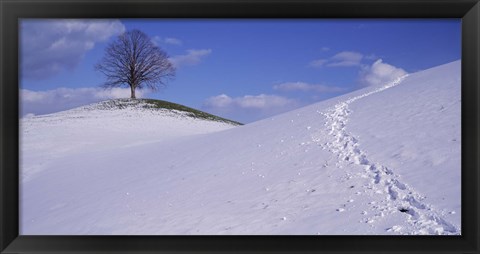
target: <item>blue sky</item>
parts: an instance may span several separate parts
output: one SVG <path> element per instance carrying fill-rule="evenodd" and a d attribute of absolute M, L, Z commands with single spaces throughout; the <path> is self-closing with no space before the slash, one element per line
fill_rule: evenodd
<path fill-rule="evenodd" d="M 129 97 L 129 89 L 102 90 L 99 86 L 104 82 L 104 77 L 94 70 L 94 66 L 103 56 L 106 45 L 126 30 L 139 29 L 151 37 L 153 42 L 167 52 L 177 69 L 175 79 L 169 82 L 166 88 L 156 93 L 146 90 L 136 93 L 138 97 L 155 98 L 178 103 L 246 123 L 254 121 L 355 90 L 365 86 L 381 84 L 401 75 L 418 71 L 460 59 L 461 53 L 461 19 L 425 20 L 404 20 L 360 19 L 340 20 L 336 19 L 274 20 L 228 20 L 162 19 L 140 20 L 128 19 L 114 20 L 38 20 L 22 20 L 20 28 L 21 55 L 20 74 L 21 104 L 22 114 L 45 114 L 111 98 Z"/>

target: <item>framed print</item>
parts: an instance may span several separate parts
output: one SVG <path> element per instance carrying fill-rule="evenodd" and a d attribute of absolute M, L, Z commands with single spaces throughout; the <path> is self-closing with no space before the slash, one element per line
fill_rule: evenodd
<path fill-rule="evenodd" d="M 224 1 L 1 1 L 1 165 L 1 253 L 77 252 L 81 253 L 194 252 L 250 253 L 271 252 L 314 253 L 400 253 L 478 253 L 478 113 L 480 5 L 477 0 L 453 1 Z"/>

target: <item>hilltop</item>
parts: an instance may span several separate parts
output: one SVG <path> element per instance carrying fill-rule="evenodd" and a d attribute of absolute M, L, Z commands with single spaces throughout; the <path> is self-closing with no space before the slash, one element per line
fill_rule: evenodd
<path fill-rule="evenodd" d="M 131 109 L 153 111 L 159 111 L 175 113 L 196 119 L 200 119 L 219 122 L 223 122 L 228 124 L 237 125 L 243 125 L 242 123 L 217 116 L 195 109 L 179 104 L 171 102 L 161 100 L 151 99 L 114 99 L 100 102 L 81 107 L 74 110 L 104 110 Z"/>

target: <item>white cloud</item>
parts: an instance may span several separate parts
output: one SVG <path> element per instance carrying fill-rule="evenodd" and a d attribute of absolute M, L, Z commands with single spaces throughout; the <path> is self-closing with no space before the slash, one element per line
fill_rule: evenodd
<path fill-rule="evenodd" d="M 348 51 L 344 51 L 335 55 L 331 58 L 329 63 L 327 64 L 328 66 L 337 67 L 357 66 L 361 64 L 360 63 L 363 57 L 363 55 L 357 52 Z"/>
<path fill-rule="evenodd" d="M 370 66 L 363 67 L 360 73 L 360 83 L 365 86 L 380 85 L 385 84 L 392 81 L 397 78 L 407 74 L 405 70 L 386 63 L 383 63 L 382 59 L 376 61 Z"/>
<path fill-rule="evenodd" d="M 168 37 L 170 38 L 166 38 L 165 41 L 166 44 L 177 45 L 182 45 L 182 41 L 176 38 L 174 38 Z"/>
<path fill-rule="evenodd" d="M 370 54 L 363 57 L 368 60 L 376 60 L 380 58 L 378 57 L 374 54 Z"/>
<path fill-rule="evenodd" d="M 108 99 L 125 98 L 130 98 L 130 88 L 118 88 L 106 89 L 87 87 L 89 88 L 58 88 L 53 90 L 41 91 L 35 91 L 24 89 L 20 89 L 20 98 L 22 115 L 29 114 L 44 114 L 61 111 L 88 104 Z M 148 91 L 144 90 L 136 90 L 136 98 L 141 98 L 148 94 Z"/>
<path fill-rule="evenodd" d="M 163 42 L 162 38 L 158 36 L 155 36 L 151 38 L 151 42 L 156 46 L 158 46 Z"/>
<path fill-rule="evenodd" d="M 236 99 L 237 104 L 241 107 L 244 108 L 267 109 L 272 108 L 283 107 L 288 105 L 294 103 L 294 101 L 280 96 L 260 94 L 260 95 L 255 96 L 249 95 L 239 98 Z"/>
<path fill-rule="evenodd" d="M 314 60 L 310 62 L 309 66 L 313 67 L 317 67 L 317 68 L 321 67 L 329 61 L 328 59 L 316 59 L 318 60 Z"/>
<path fill-rule="evenodd" d="M 363 54 L 357 52 L 349 51 L 343 51 L 327 59 L 320 59 L 314 60 L 309 63 L 309 66 L 313 67 L 317 67 L 317 68 L 325 66 L 332 67 L 341 67 L 360 66 L 361 62 L 364 57 Z"/>
<path fill-rule="evenodd" d="M 202 108 L 207 111 L 218 115 L 245 123 L 260 119 L 291 110 L 299 106 L 295 100 L 275 95 L 268 95 L 264 94 L 256 95 L 247 95 L 233 98 L 225 94 L 211 97 L 205 100 Z"/>
<path fill-rule="evenodd" d="M 285 83 L 279 84 L 272 87 L 276 90 L 284 91 L 286 92 L 293 91 L 297 91 L 308 92 L 310 91 L 322 93 L 336 92 L 340 92 L 345 90 L 344 88 L 332 86 L 328 86 L 319 84 L 311 84 L 303 82 L 287 82 Z"/>
<path fill-rule="evenodd" d="M 178 68 L 179 67 L 189 65 L 196 65 L 200 63 L 204 57 L 205 57 L 211 54 L 212 50 L 210 49 L 202 49 L 198 50 L 194 49 L 189 49 L 191 50 L 187 50 L 187 54 L 183 55 L 179 55 L 171 57 L 169 59 L 174 65 L 174 66 Z"/>
<path fill-rule="evenodd" d="M 20 70 L 22 77 L 32 79 L 46 79 L 66 69 L 74 69 L 83 57 L 85 53 L 93 48 L 96 43 L 106 41 L 111 37 L 122 33 L 126 30 L 124 26 L 119 20 L 86 20 L 64 19 L 53 19 L 47 20 L 29 19 L 21 22 L 20 31 L 20 44 L 21 68 Z"/>
<path fill-rule="evenodd" d="M 208 107 L 220 108 L 224 108 L 229 107 L 234 103 L 234 99 L 224 94 L 222 94 L 220 95 L 208 98 L 205 102 L 204 105 Z"/>
<path fill-rule="evenodd" d="M 171 37 L 168 37 L 164 39 L 159 36 L 155 36 L 150 40 L 157 46 L 158 46 L 161 44 L 168 44 L 178 46 L 182 45 L 184 43 L 179 39 Z"/>
<path fill-rule="evenodd" d="M 256 95 L 247 95 L 240 97 L 232 98 L 224 94 L 208 98 L 205 102 L 204 105 L 208 107 L 223 108 L 233 108 L 256 109 L 265 109 L 288 106 L 296 103 L 294 100 L 279 96 L 275 95 L 268 95 L 264 94 Z"/>

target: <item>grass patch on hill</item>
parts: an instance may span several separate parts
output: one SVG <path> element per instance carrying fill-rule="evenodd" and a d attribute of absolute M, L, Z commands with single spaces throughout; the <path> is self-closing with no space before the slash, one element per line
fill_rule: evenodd
<path fill-rule="evenodd" d="M 179 104 L 161 100 L 151 99 L 117 99 L 113 100 L 102 102 L 102 107 L 109 108 L 118 108 L 120 109 L 127 108 L 130 106 L 140 106 L 147 109 L 161 109 L 176 110 L 186 112 L 190 117 L 207 120 L 227 123 L 235 125 L 243 125 L 242 123 L 217 116 L 208 113 L 192 108 Z"/>

